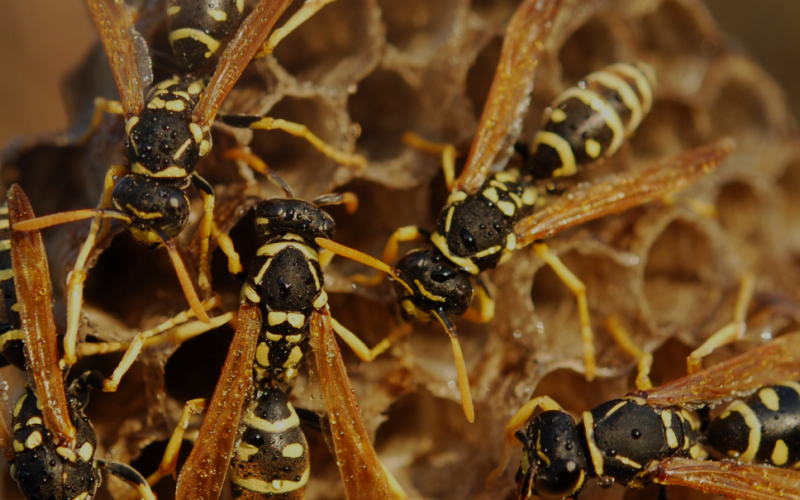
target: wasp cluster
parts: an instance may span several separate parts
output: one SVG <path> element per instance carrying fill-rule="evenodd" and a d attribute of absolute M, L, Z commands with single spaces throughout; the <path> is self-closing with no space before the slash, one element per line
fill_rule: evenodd
<path fill-rule="evenodd" d="M 800 201 L 800 143 L 782 91 L 756 63 L 731 48 L 700 1 L 689 0 L 571 0 L 561 9 L 538 69 L 531 105 L 523 126 L 522 138 L 530 141 L 552 99 L 592 71 L 614 62 L 644 60 L 654 65 L 660 82 L 653 109 L 630 142 L 612 159 L 589 169 L 575 182 L 626 169 L 731 135 L 739 146 L 718 173 L 669 204 L 655 204 L 566 232 L 549 244 L 587 286 L 589 306 L 598 340 L 599 381 L 589 386 L 575 370 L 583 368 L 579 324 L 574 298 L 532 252 L 523 251 L 487 276 L 497 304 L 497 315 L 488 325 L 458 324 L 476 403 L 476 423 L 467 425 L 460 413 L 449 341 L 437 325 L 415 324 L 416 333 L 371 364 L 359 364 L 343 349 L 361 408 L 383 460 L 413 498 L 505 498 L 513 488 L 510 478 L 487 491 L 482 482 L 499 457 L 503 423 L 533 392 L 555 396 L 568 409 L 582 410 L 626 392 L 632 364 L 604 334 L 603 321 L 612 314 L 621 315 L 639 346 L 656 352 L 656 379 L 683 374 L 682 355 L 730 320 L 741 274 L 747 269 L 757 274 L 757 293 L 750 311 L 749 334 L 755 337 L 785 329 L 798 311 L 796 257 L 800 251 Z M 229 231 L 242 257 L 252 256 L 256 246 L 247 210 L 255 199 L 281 195 L 273 187 L 221 155 L 227 148 L 246 144 L 289 182 L 298 197 L 309 199 L 337 187 L 358 193 L 361 209 L 354 215 L 331 209 L 340 229 L 337 240 L 376 256 L 393 229 L 409 224 L 431 227 L 447 196 L 438 159 L 403 146 L 401 135 L 408 131 L 455 144 L 465 153 L 474 135 L 500 52 L 505 23 L 519 2 L 508 0 L 338 0 L 290 35 L 271 56 L 251 64 L 222 107 L 228 113 L 264 114 L 303 123 L 327 142 L 344 149 L 354 147 L 370 160 L 363 173 L 340 167 L 302 141 L 279 133 L 215 127 L 213 151 L 197 170 L 216 187 L 220 229 Z M 97 395 L 88 412 L 107 455 L 153 471 L 185 400 L 211 394 L 233 331 L 222 328 L 183 345 L 145 352 L 116 395 Z M 95 96 L 115 97 L 104 54 L 96 49 L 66 84 L 74 125 L 70 133 L 20 140 L 2 156 L 4 182 L 21 182 L 39 214 L 95 206 L 108 165 L 123 162 L 123 121 L 109 116 L 85 147 L 74 140 L 85 125 Z M 140 248 L 126 232 L 111 241 L 112 231 L 97 249 L 107 248 L 88 276 L 83 334 L 107 341 L 123 341 L 185 308 L 167 256 Z M 356 288 L 345 278 L 361 268 L 336 260 L 327 273 L 331 307 L 339 320 L 373 346 L 401 321 L 389 288 Z M 86 233 L 69 226 L 48 230 L 46 237 L 58 302 L 64 311 L 59 289 Z M 313 478 L 309 484 L 309 498 L 341 498 L 338 471 L 319 438 L 311 437 Z M 153 49 L 168 52 L 161 2 L 141 2 L 139 30 Z M 228 277 L 223 259 L 214 258 L 214 287 L 230 310 L 238 304 L 240 284 Z M 196 223 L 178 239 L 188 261 L 197 260 Z M 314 389 L 301 380 L 292 396 L 297 407 L 310 407 Z M 117 364 L 114 356 L 91 363 L 107 373 Z M 3 498 L 15 498 L 17 488 L 3 477 Z M 168 499 L 175 486 L 166 479 L 158 497 Z M 111 479 L 110 495 L 122 497 L 124 490 Z M 171 70 L 156 66 L 156 81 Z M 192 217 L 202 214 L 198 200 Z"/>

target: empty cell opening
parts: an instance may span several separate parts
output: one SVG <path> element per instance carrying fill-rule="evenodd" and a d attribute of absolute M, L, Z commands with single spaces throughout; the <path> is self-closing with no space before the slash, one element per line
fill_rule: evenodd
<path fill-rule="evenodd" d="M 300 81 L 317 81 L 325 77 L 331 78 L 327 73 L 344 59 L 354 56 L 363 51 L 368 51 L 373 42 L 370 37 L 369 30 L 373 22 L 368 16 L 368 8 L 365 0 L 339 0 L 326 6 L 285 38 L 275 49 L 274 55 L 282 66 Z M 276 25 L 280 27 L 302 6 L 303 2 L 297 2 L 290 6 Z"/>
<path fill-rule="evenodd" d="M 157 471 L 168 444 L 168 438 L 167 440 L 155 441 L 143 448 L 139 456 L 131 462 L 131 466 L 141 473 L 145 478 Z M 153 487 L 153 491 L 159 499 L 175 498 L 176 481 L 171 475 L 161 479 L 158 484 Z M 193 447 L 193 442 L 184 439 L 182 442 L 175 471 L 181 471 Z M 198 420 L 203 417 L 194 417 Z"/>
<path fill-rule="evenodd" d="M 396 73 L 377 69 L 359 84 L 358 91 L 349 99 L 348 110 L 352 120 L 360 125 L 362 134 L 358 142 L 359 150 L 364 152 L 370 160 L 376 161 L 387 160 L 398 156 L 405 147 L 401 139 L 402 133 L 419 128 L 422 114 L 421 103 L 418 93 Z"/>
<path fill-rule="evenodd" d="M 559 59 L 562 69 L 562 73 L 566 86 L 574 85 L 590 73 L 617 61 L 616 41 L 612 28 L 607 21 L 594 16 L 570 36 L 559 51 Z"/>
<path fill-rule="evenodd" d="M 732 79 L 722 87 L 711 111 L 711 119 L 715 129 L 721 136 L 730 135 L 740 137 L 748 133 L 762 134 L 771 128 L 766 114 L 767 104 L 760 93 L 754 88 L 755 82 Z"/>
<path fill-rule="evenodd" d="M 427 2 L 423 0 L 379 0 L 383 20 L 386 27 L 386 38 L 388 42 L 403 51 L 412 52 L 423 51 L 427 53 L 435 51 L 451 34 L 451 28 L 459 2 L 455 0 L 442 0 L 435 2 Z"/>
<path fill-rule="evenodd" d="M 793 249 L 800 249 L 800 199 L 797 195 L 800 190 L 800 161 L 794 161 L 787 166 L 782 175 L 776 183 L 783 195 L 781 198 L 786 226 L 785 236 Z"/>
<path fill-rule="evenodd" d="M 732 182 L 722 186 L 717 202 L 720 224 L 738 240 L 745 241 L 757 242 L 763 229 L 763 225 L 769 221 L 765 218 L 764 207 L 751 186 L 743 182 Z"/>
<path fill-rule="evenodd" d="M 644 36 L 643 44 L 645 48 L 664 54 L 668 54 L 676 59 L 688 55 L 703 55 L 704 43 L 710 42 L 693 13 L 688 10 L 678 1 L 664 1 L 654 13 L 644 17 L 641 32 Z"/>
<path fill-rule="evenodd" d="M 701 143 L 702 139 L 697 129 L 693 110 L 685 104 L 670 100 L 660 100 L 655 101 L 650 113 L 646 116 L 639 127 L 629 139 L 631 150 L 637 159 L 646 160 L 658 159 L 677 154 Z"/>
<path fill-rule="evenodd" d="M 500 37 L 493 37 L 481 50 L 478 54 L 473 64 L 468 70 L 466 82 L 466 93 L 472 104 L 473 109 L 473 113 L 476 119 L 480 119 L 481 114 L 486 103 L 494 76 L 501 54 L 503 39 Z"/>
<path fill-rule="evenodd" d="M 186 401 L 196 398 L 211 398 L 223 367 L 234 333 L 230 325 L 225 325 L 184 342 L 169 358 L 165 367 L 165 388 L 168 395 L 179 401 Z"/>

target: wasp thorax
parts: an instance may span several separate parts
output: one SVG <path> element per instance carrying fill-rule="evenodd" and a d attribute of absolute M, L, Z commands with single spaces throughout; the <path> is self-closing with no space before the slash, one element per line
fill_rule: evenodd
<path fill-rule="evenodd" d="M 319 208 L 305 201 L 294 199 L 270 199 L 260 202 L 256 208 L 256 229 L 259 236 L 268 238 L 273 235 L 292 233 L 299 235 L 311 242 L 317 237 L 332 238 L 335 231 L 335 223 L 329 215 Z"/>
<path fill-rule="evenodd" d="M 410 302 L 422 313 L 427 314 L 431 311 L 436 310 L 446 314 L 463 315 L 469 307 L 474 294 L 474 289 L 470 275 L 455 268 L 440 252 L 428 250 L 415 250 L 407 254 L 397 262 L 396 269 L 401 280 L 415 292 L 411 294 L 400 282 L 395 285 L 402 302 Z"/>
<path fill-rule="evenodd" d="M 134 175 L 127 175 L 118 181 L 112 193 L 112 202 L 115 208 L 128 214 L 132 219 L 129 225 L 131 232 L 140 242 L 147 244 L 159 244 L 162 240 L 152 231 L 156 227 L 160 228 L 169 237 L 177 236 L 187 224 L 190 211 L 189 202 L 182 185 L 166 181 L 159 181 Z"/>
<path fill-rule="evenodd" d="M 131 169 L 134 173 L 150 177 L 165 178 L 182 178 L 191 174 L 199 160 L 209 152 L 211 145 L 210 135 L 193 122 L 191 116 L 203 86 L 202 81 L 172 79 L 164 82 L 153 89 L 148 97 L 146 106 L 140 115 L 129 119 L 126 126 L 128 155 Z"/>
<path fill-rule="evenodd" d="M 575 494 L 583 485 L 586 475 L 586 459 L 575 422 L 570 415 L 561 411 L 546 411 L 535 418 L 525 430 L 524 436 L 519 436 L 524 445 L 525 459 L 519 473 L 525 478 L 520 485 L 534 495 L 547 498 L 564 498 Z"/>

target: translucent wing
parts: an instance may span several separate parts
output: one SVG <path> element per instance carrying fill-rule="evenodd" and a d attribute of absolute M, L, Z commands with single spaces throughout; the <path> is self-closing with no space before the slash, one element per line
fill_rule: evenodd
<path fill-rule="evenodd" d="M 228 94 L 248 64 L 259 49 L 274 25 L 292 0 L 260 0 L 257 6 L 244 21 L 235 36 L 226 47 L 217 65 L 216 70 L 193 112 L 193 121 L 205 130 L 212 124 L 220 107 Z"/>
<path fill-rule="evenodd" d="M 0 450 L 3 450 L 7 458 L 13 458 L 13 453 L 11 453 L 13 437 L 12 428 L 12 416 L 11 405 L 9 397 L 9 385 L 0 374 Z"/>
<path fill-rule="evenodd" d="M 610 214 L 622 212 L 631 208 L 660 199 L 666 195 L 683 189 L 703 178 L 716 168 L 731 152 L 735 143 L 732 139 L 726 139 L 712 145 L 700 147 L 667 159 L 658 161 L 645 170 L 617 174 L 595 183 L 583 184 L 561 195 L 558 199 L 532 215 L 518 222 L 514 229 L 520 247 L 551 236 L 563 230 Z"/>
<path fill-rule="evenodd" d="M 475 192 L 483 183 L 490 168 L 500 153 L 508 149 L 516 140 L 521 130 L 522 116 L 528 108 L 535 77 L 535 72 L 544 40 L 550 32 L 553 20 L 561 4 L 561 0 L 524 0 L 512 17 L 507 28 L 499 62 L 480 121 L 479 129 L 474 140 L 464 169 L 459 178 L 455 188 L 470 193 Z"/>
<path fill-rule="evenodd" d="M 312 316 L 310 325 L 313 354 L 310 368 L 318 386 L 322 389 L 327 417 L 330 424 L 330 438 L 343 481 L 347 500 L 389 499 L 391 494 L 388 481 L 382 465 L 372 445 L 363 423 L 360 411 L 352 390 L 339 348 L 334 337 L 329 312 L 325 310 L 316 310 Z"/>
<path fill-rule="evenodd" d="M 132 15 L 126 6 L 124 0 L 87 0 L 88 7 L 110 64 L 119 93 L 126 118 L 140 113 L 144 105 L 144 90 L 152 81 L 152 66 L 145 42 L 135 29 Z"/>
<path fill-rule="evenodd" d="M 243 305 L 240 309 L 238 319 L 238 327 L 232 342 L 219 380 L 206 413 L 198 438 L 186 463 L 182 469 L 178 480 L 176 498 L 182 500 L 218 499 L 227 473 L 239 426 L 243 407 L 252 385 L 252 365 L 261 324 L 260 313 L 257 306 Z"/>
<path fill-rule="evenodd" d="M 770 466 L 741 464 L 725 461 L 705 461 L 676 458 L 672 458 L 661 462 L 656 468 L 654 481 L 660 484 L 690 487 L 705 492 L 743 500 L 800 500 L 800 471 L 784 469 Z"/>
<path fill-rule="evenodd" d="M 42 403 L 46 428 L 55 434 L 59 443 L 70 443 L 77 434 L 69 415 L 63 376 L 59 363 L 57 335 L 52 308 L 52 290 L 48 263 L 40 231 L 21 232 L 12 230 L 11 241 L 12 264 L 29 375 L 34 383 L 36 394 Z M 35 215 L 27 197 L 17 184 L 10 188 L 8 195 L 9 216 L 11 225 L 23 220 L 33 219 Z"/>
<path fill-rule="evenodd" d="M 800 331 L 781 337 L 762 346 L 688 376 L 683 377 L 648 391 L 637 394 L 646 397 L 648 405 L 665 406 L 679 405 L 690 406 L 718 403 L 748 394 L 763 386 L 777 383 L 787 380 L 800 380 Z"/>

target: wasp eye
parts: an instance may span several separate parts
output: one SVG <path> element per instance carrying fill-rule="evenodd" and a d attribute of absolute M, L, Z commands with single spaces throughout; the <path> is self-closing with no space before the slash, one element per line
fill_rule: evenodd
<path fill-rule="evenodd" d="M 535 486 L 537 493 L 541 496 L 546 497 L 563 498 L 573 493 L 580 485 L 582 474 L 582 469 L 578 463 L 572 460 L 559 460 L 550 462 L 550 465 L 540 470 L 537 474 L 535 480 Z"/>
<path fill-rule="evenodd" d="M 442 283 L 449 280 L 453 278 L 457 273 L 454 269 L 446 268 L 447 267 L 442 267 L 432 271 L 430 275 L 432 280 L 438 283 Z"/>

